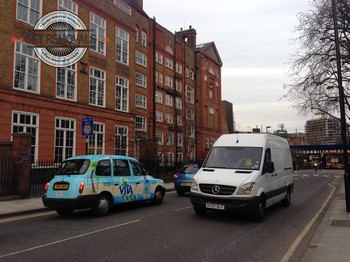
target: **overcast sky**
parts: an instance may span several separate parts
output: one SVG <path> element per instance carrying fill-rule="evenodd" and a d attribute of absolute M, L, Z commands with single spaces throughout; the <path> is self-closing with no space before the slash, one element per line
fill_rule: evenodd
<path fill-rule="evenodd" d="M 289 68 L 288 62 L 291 55 L 297 47 L 292 40 L 298 36 L 295 32 L 295 28 L 298 24 L 297 14 L 301 12 L 305 13 L 310 9 L 309 0 L 168 0 L 144 0 L 144 9 L 150 17 L 155 17 L 158 23 L 173 33 L 181 28 L 186 29 L 191 25 L 197 31 L 197 44 L 214 41 L 223 62 L 222 73 L 222 100 L 226 100 L 232 103 L 236 124 L 236 129 L 240 131 L 250 131 L 254 127 L 262 128 L 264 132 L 267 126 L 271 126 L 270 131 L 279 130 L 279 124 L 284 124 L 284 128 L 290 133 L 297 131 L 304 132 L 305 121 L 314 116 L 300 116 L 289 101 L 280 98 L 286 93 L 282 85 L 289 82 L 287 74 Z"/>

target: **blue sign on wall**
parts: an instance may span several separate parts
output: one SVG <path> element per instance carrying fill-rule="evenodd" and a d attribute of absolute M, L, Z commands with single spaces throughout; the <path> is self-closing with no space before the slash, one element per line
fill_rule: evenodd
<path fill-rule="evenodd" d="M 82 121 L 82 135 L 85 136 L 93 136 L 93 118 L 83 118 Z"/>

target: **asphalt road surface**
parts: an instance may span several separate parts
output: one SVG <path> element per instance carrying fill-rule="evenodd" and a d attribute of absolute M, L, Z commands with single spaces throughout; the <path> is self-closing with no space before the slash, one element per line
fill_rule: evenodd
<path fill-rule="evenodd" d="M 202 216 L 196 215 L 193 210 L 188 196 L 180 197 L 174 192 L 168 192 L 162 205 L 156 206 L 147 203 L 143 203 L 116 207 L 108 217 L 95 218 L 89 210 L 77 211 L 68 217 L 60 217 L 54 212 L 44 212 L 25 217 L 4 220 L 0 220 L 0 261 L 139 261 L 281 261 L 293 245 L 298 247 L 291 255 L 287 255 L 287 259 L 297 261 L 301 259 L 312 233 L 312 228 L 299 244 L 295 242 L 315 215 L 320 209 L 325 201 L 339 185 L 342 178 L 341 172 L 330 171 L 324 172 L 303 171 L 295 174 L 295 190 L 292 196 L 291 206 L 287 208 L 278 205 L 268 208 L 263 223 L 256 223 L 250 217 L 225 214 L 218 212 L 209 212 Z"/>

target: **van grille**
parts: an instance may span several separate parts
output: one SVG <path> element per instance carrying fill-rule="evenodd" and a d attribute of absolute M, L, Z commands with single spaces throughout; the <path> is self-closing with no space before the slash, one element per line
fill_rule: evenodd
<path fill-rule="evenodd" d="M 208 194 L 217 195 L 231 195 L 235 192 L 236 188 L 237 187 L 231 186 L 222 185 L 212 184 L 201 184 L 199 185 L 201 192 Z M 216 192 L 218 193 L 215 193 Z"/>

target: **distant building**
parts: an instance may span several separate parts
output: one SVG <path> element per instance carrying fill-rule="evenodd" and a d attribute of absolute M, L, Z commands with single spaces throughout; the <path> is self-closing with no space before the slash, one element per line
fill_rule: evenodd
<path fill-rule="evenodd" d="M 234 123 L 233 108 L 232 103 L 224 100 L 221 102 L 222 106 L 223 117 L 222 120 L 222 132 L 227 134 L 227 133 L 229 134 L 234 132 Z"/>
<path fill-rule="evenodd" d="M 323 115 L 321 115 L 315 119 L 307 120 L 305 126 L 305 130 L 307 141 L 309 145 L 321 145 L 334 144 L 338 144 L 342 143 L 341 134 L 341 124 L 339 120 L 334 118 L 327 117 Z"/>

